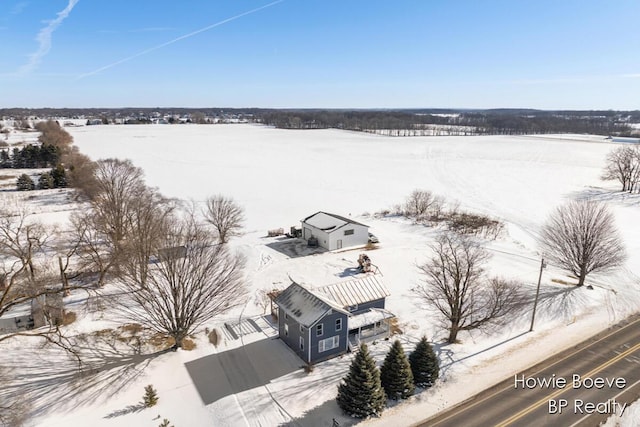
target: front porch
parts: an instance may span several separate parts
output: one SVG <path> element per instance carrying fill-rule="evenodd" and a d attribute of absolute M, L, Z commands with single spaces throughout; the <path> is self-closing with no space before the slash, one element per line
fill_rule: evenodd
<path fill-rule="evenodd" d="M 348 322 L 348 334 L 349 350 L 353 351 L 359 346 L 361 342 L 369 342 L 378 339 L 383 339 L 390 336 L 390 320 L 396 316 L 394 314 L 384 309 L 373 308 L 366 312 L 349 317 Z"/>

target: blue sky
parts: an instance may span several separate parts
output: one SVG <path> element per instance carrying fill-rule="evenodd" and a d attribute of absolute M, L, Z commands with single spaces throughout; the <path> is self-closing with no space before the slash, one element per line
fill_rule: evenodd
<path fill-rule="evenodd" d="M 384 0 L 185 0 L 180 2 L 136 0 L 0 0 L 0 107 L 121 107 L 125 106 L 383 108 L 476 108 L 525 107 L 547 109 L 640 109 L 640 2 L 636 0 Z"/>

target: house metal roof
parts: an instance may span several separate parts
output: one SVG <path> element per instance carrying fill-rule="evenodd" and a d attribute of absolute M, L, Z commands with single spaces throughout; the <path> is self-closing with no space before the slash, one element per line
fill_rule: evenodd
<path fill-rule="evenodd" d="M 324 231 L 330 233 L 338 229 L 347 224 L 354 224 L 366 227 L 369 227 L 366 225 L 341 216 L 320 211 L 302 220 L 302 222 Z"/>
<path fill-rule="evenodd" d="M 344 308 L 384 298 L 391 294 L 381 281 L 378 275 L 367 275 L 360 278 L 330 285 L 320 288 L 317 291 Z"/>
<path fill-rule="evenodd" d="M 309 328 L 331 310 L 342 312 L 347 314 L 341 307 L 321 295 L 314 293 L 302 286 L 294 282 L 287 288 L 278 295 L 274 302 L 278 305 L 280 309 L 293 318 L 300 324 Z"/>
<path fill-rule="evenodd" d="M 383 320 L 395 317 L 393 313 L 383 309 L 371 308 L 369 311 L 356 315 L 350 317 L 349 319 L 348 326 L 349 330 L 357 329 L 365 326 L 370 325 Z"/>

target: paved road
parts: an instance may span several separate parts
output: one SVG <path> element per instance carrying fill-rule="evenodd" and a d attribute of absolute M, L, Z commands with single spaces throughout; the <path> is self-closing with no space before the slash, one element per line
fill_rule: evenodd
<path fill-rule="evenodd" d="M 640 397 L 640 317 L 635 317 L 615 326 L 609 330 L 508 379 L 466 401 L 452 409 L 427 420 L 419 426 L 457 427 L 516 426 L 596 426 L 613 412 L 620 414 L 622 405 L 631 403 Z M 562 339 L 562 332 L 558 331 L 558 339 Z"/>

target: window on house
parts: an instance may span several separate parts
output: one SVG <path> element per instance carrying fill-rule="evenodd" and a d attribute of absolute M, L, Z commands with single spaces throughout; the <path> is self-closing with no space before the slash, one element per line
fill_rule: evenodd
<path fill-rule="evenodd" d="M 289 331 L 288 324 L 285 324 L 284 326 L 284 330 L 285 336 L 288 336 L 289 335 Z"/>
<path fill-rule="evenodd" d="M 299 328 L 300 333 L 304 333 L 304 328 L 301 324 Z"/>
<path fill-rule="evenodd" d="M 342 327 L 342 319 L 336 319 L 335 330 L 337 331 L 341 331 Z"/>
<path fill-rule="evenodd" d="M 345 230 L 344 233 L 345 237 L 347 235 L 353 235 L 354 233 L 354 229 L 348 229 L 350 230 Z"/>
<path fill-rule="evenodd" d="M 288 316 L 286 312 L 284 315 L 284 319 L 287 320 L 288 320 Z"/>
<path fill-rule="evenodd" d="M 316 336 L 322 336 L 323 334 L 323 324 L 318 324 L 316 327 Z"/>
<path fill-rule="evenodd" d="M 332 337 L 322 340 L 319 341 L 319 352 L 321 353 L 338 347 L 339 345 L 339 336 L 337 335 Z"/>
<path fill-rule="evenodd" d="M 304 339 L 305 338 L 301 337 L 299 339 L 299 344 L 300 350 L 304 350 Z"/>

